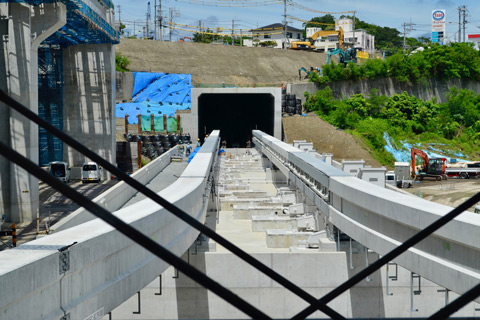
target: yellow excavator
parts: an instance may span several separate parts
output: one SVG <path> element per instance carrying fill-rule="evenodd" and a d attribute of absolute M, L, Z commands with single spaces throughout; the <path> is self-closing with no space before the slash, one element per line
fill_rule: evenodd
<path fill-rule="evenodd" d="M 341 49 L 343 49 L 344 32 L 342 28 L 340 27 L 339 26 L 339 30 L 322 30 L 315 33 L 309 38 L 309 41 L 296 41 L 291 43 L 291 49 L 296 50 L 313 50 L 317 47 L 315 47 L 315 42 L 318 37 L 333 35 L 338 35 L 339 47 Z"/>

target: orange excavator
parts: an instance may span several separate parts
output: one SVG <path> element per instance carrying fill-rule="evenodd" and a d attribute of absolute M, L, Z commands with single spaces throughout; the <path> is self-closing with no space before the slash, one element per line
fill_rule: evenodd
<path fill-rule="evenodd" d="M 446 158 L 433 158 L 429 159 L 426 153 L 419 149 L 412 147 L 411 150 L 411 171 L 413 176 L 415 180 L 419 180 L 421 181 L 425 178 L 430 178 L 434 179 L 438 181 L 447 179 L 446 170 Z M 418 174 L 416 174 L 416 169 L 415 156 L 417 155 L 423 159 L 423 163 L 422 167 L 418 170 Z"/>

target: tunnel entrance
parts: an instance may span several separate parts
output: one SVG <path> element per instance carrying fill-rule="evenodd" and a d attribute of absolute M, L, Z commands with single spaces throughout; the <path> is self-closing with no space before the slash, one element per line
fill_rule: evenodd
<path fill-rule="evenodd" d="M 245 147 L 247 139 L 251 140 L 251 130 L 258 129 L 270 135 L 274 135 L 274 96 L 269 93 L 261 94 L 241 93 L 239 94 L 201 94 L 198 99 L 198 136 L 201 140 L 208 133 L 216 129 L 220 129 L 221 139 L 227 141 L 227 147 Z"/>

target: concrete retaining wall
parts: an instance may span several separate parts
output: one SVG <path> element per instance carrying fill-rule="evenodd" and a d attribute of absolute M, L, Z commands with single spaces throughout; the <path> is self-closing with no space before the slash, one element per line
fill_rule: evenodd
<path fill-rule="evenodd" d="M 425 101 L 436 97 L 437 102 L 442 103 L 447 101 L 446 96 L 450 88 L 454 86 L 460 89 L 468 89 L 476 92 L 480 92 L 480 83 L 469 79 L 453 79 L 449 80 L 431 79 L 423 80 L 416 84 L 403 83 L 391 78 L 384 79 L 335 82 L 327 85 L 332 89 L 335 99 L 341 100 L 349 97 L 355 94 L 363 93 L 367 97 L 373 89 L 377 89 L 380 95 L 391 96 L 396 93 L 401 93 L 405 91 L 410 94 Z M 304 92 L 306 91 L 312 94 L 325 87 L 314 83 L 304 83 L 300 84 L 287 84 L 287 93 L 296 94 L 298 98 L 302 98 L 302 103 L 305 102 Z"/>
<path fill-rule="evenodd" d="M 124 100 L 130 101 L 132 99 L 132 95 L 134 86 L 134 77 L 133 72 L 116 72 L 116 100 L 117 102 L 121 102 Z"/>

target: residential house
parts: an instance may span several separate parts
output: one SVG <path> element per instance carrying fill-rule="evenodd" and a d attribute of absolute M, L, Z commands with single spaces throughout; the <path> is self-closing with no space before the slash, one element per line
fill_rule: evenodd
<path fill-rule="evenodd" d="M 298 29 L 287 25 L 286 34 L 286 38 L 284 38 L 284 28 L 283 24 L 279 23 L 275 23 L 270 25 L 250 30 L 248 36 L 252 36 L 252 39 L 245 39 L 243 42 L 244 46 L 250 47 L 255 46 L 262 46 L 265 42 L 272 41 L 276 42 L 276 45 L 272 46 L 275 48 L 282 48 L 284 43 L 286 42 L 288 48 L 290 42 L 294 41 L 298 41 L 302 39 L 303 29 Z"/>

